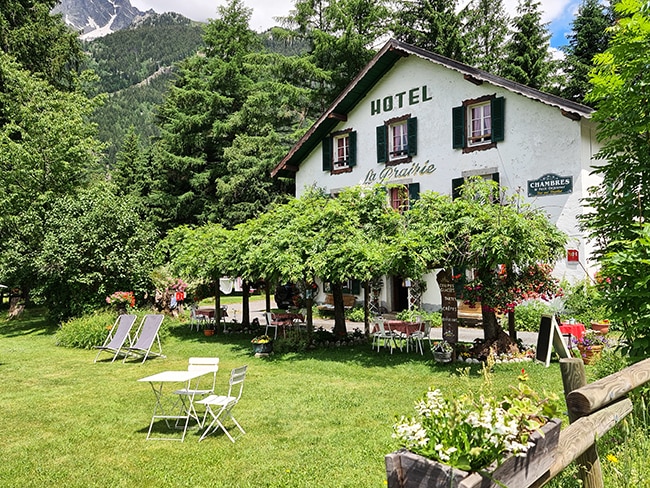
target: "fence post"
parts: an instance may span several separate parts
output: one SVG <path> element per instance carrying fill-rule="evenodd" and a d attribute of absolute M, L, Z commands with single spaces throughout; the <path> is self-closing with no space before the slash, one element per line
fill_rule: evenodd
<path fill-rule="evenodd" d="M 581 455 L 577 457 L 576 462 L 579 468 L 580 475 L 584 483 L 584 488 L 604 488 L 601 467 L 595 442 Z M 565 397 L 571 392 L 586 385 L 587 384 L 584 366 L 582 359 L 574 358 L 561 358 L 560 365 Z M 580 416 L 571 410 L 567 403 L 569 421 L 572 423 L 577 420 Z"/>

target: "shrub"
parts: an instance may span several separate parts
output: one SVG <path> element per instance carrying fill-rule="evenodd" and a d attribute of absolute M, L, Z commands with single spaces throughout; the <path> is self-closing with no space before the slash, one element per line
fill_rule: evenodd
<path fill-rule="evenodd" d="M 598 321 L 610 318 L 610 314 L 597 288 L 586 280 L 584 280 L 572 285 L 568 285 L 564 287 L 565 291 L 564 305 L 565 309 L 564 315 L 573 318 L 578 322 L 589 325 L 592 320 Z"/>
<path fill-rule="evenodd" d="M 397 319 L 409 322 L 416 322 L 419 317 L 426 322 L 427 322 L 433 327 L 442 327 L 442 316 L 440 312 L 427 312 L 423 310 L 419 309 L 412 309 L 410 310 L 403 310 L 396 315 Z"/>
<path fill-rule="evenodd" d="M 110 329 L 114 324 L 116 319 L 116 315 L 114 311 L 98 311 L 63 323 L 55 336 L 55 342 L 57 346 L 90 349 L 94 346 L 103 344 L 108 334 Z"/>
<path fill-rule="evenodd" d="M 362 307 L 354 307 L 345 311 L 346 319 L 355 322 L 363 322 L 365 319 L 364 312 L 364 308 Z"/>
<path fill-rule="evenodd" d="M 553 308 L 548 304 L 539 300 L 531 300 L 518 305 L 515 310 L 516 329 L 520 331 L 527 331 L 538 332 L 541 316 L 547 314 L 553 315 Z"/>

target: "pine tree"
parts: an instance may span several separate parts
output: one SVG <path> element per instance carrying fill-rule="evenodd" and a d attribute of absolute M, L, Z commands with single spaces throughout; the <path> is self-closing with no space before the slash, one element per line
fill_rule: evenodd
<path fill-rule="evenodd" d="M 519 0 L 517 15 L 513 20 L 513 31 L 511 37 L 506 45 L 503 72 L 503 76 L 531 87 L 541 89 L 548 85 L 549 74 L 553 71 L 553 66 L 548 49 L 550 36 L 547 26 L 541 22 L 540 2 L 535 0 Z"/>
<path fill-rule="evenodd" d="M 501 74 L 502 61 L 505 43 L 507 37 L 510 20 L 503 6 L 503 0 L 472 0 L 461 13 L 464 23 L 465 57 L 466 63 L 494 74 Z"/>
<path fill-rule="evenodd" d="M 465 57 L 460 18 L 456 12 L 457 0 L 415 0 L 406 2 L 396 2 L 397 8 L 394 14 L 394 21 L 392 27 L 395 39 L 406 42 L 458 61 L 465 62 Z"/>
<path fill-rule="evenodd" d="M 41 76 L 58 89 L 72 90 L 82 57 L 81 45 L 77 34 L 66 26 L 60 15 L 53 17 L 50 13 L 59 0 L 3 0 L 0 12 L 0 50 L 12 56 L 26 69 Z"/>
<path fill-rule="evenodd" d="M 598 0 L 583 0 L 579 8 L 577 15 L 572 23 L 572 31 L 568 36 L 569 44 L 564 49 L 566 56 L 562 63 L 562 67 L 565 74 L 565 84 L 560 93 L 563 97 L 583 104 L 585 97 L 590 88 L 589 79 L 589 73 L 593 66 L 593 59 L 596 54 L 604 52 L 608 44 L 610 35 L 607 30 L 613 23 L 612 16 Z"/>

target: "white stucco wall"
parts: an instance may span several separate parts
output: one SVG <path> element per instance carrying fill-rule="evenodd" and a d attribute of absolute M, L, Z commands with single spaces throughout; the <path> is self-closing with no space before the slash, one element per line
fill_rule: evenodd
<path fill-rule="evenodd" d="M 569 236 L 568 249 L 578 249 L 581 263 L 568 263 L 564 258 L 557 263 L 555 274 L 573 281 L 584 278 L 590 264 L 587 258 L 591 250 L 578 226 L 578 215 L 584 212 L 580 200 L 586 196 L 588 187 L 598 183 L 598 179 L 589 174 L 592 157 L 598 150 L 593 123 L 584 119 L 576 121 L 562 115 L 560 109 L 486 83 L 476 85 L 463 79 L 463 75 L 451 69 L 411 55 L 398 61 L 391 71 L 380 81 L 334 130 L 352 129 L 357 131 L 357 163 L 352 172 L 333 175 L 322 169 L 321 144 L 301 164 L 296 176 L 297 196 L 313 184 L 333 192 L 345 187 L 366 183 L 419 183 L 421 193 L 430 190 L 450 194 L 452 190 L 452 180 L 474 172 L 488 174 L 498 171 L 501 186 L 522 194 L 525 201 L 548 212 L 551 221 Z M 452 108 L 461 105 L 463 100 L 479 98 L 488 94 L 505 98 L 505 137 L 495 148 L 467 153 L 452 148 Z M 387 120 L 408 114 L 418 118 L 418 150 L 412 162 L 391 167 L 376 163 L 376 128 Z M 550 173 L 573 178 L 573 193 L 527 198 L 527 182 Z M 435 171 L 430 174 L 395 175 L 396 170 L 404 172 L 416 165 L 423 168 L 435 165 Z M 426 300 L 440 301 L 434 274 L 426 294 Z M 384 111 L 382 102 L 392 96 L 393 110 Z M 382 170 L 391 173 L 388 178 L 381 180 Z M 409 103 L 410 92 L 416 98 L 417 103 Z M 373 101 L 375 109 L 381 107 L 381 113 L 372 114 Z"/>

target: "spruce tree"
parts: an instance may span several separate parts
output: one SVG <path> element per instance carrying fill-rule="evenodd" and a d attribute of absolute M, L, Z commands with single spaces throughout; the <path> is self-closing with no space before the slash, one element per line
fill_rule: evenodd
<path fill-rule="evenodd" d="M 503 6 L 503 0 L 472 0 L 461 13 L 463 18 L 465 35 L 464 33 L 466 63 L 494 74 L 501 74 L 502 61 L 505 43 L 508 35 L 508 28 L 510 20 Z"/>
<path fill-rule="evenodd" d="M 540 90 L 547 86 L 549 77 L 553 67 L 548 48 L 550 36 L 547 26 L 541 22 L 540 2 L 535 0 L 519 0 L 517 15 L 513 20 L 513 31 L 509 40 L 506 45 L 504 65 L 502 75 L 512 80 Z"/>
<path fill-rule="evenodd" d="M 604 52 L 607 47 L 610 35 L 607 29 L 613 24 L 612 17 L 608 10 L 597 0 L 583 0 L 579 8 L 577 15 L 572 23 L 572 31 L 568 36 L 569 44 L 563 48 L 566 55 L 562 63 L 562 67 L 565 74 L 565 83 L 560 93 L 563 97 L 583 104 L 585 97 L 590 88 L 589 79 L 589 72 L 594 66 L 593 59 L 596 54 Z"/>
<path fill-rule="evenodd" d="M 409 2 L 396 2 L 397 9 L 394 13 L 393 18 L 392 30 L 396 39 L 401 41 L 406 42 L 458 61 L 465 62 L 465 57 L 460 18 L 456 12 L 457 0 L 416 0 Z"/>

